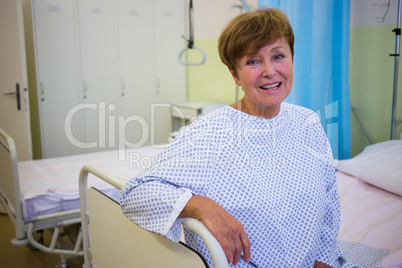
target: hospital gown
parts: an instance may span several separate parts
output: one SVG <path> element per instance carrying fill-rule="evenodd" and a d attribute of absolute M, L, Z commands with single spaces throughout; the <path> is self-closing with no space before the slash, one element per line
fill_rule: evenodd
<path fill-rule="evenodd" d="M 177 218 L 193 194 L 209 197 L 214 200 L 242 223 L 251 243 L 251 260 L 248 265 L 242 258 L 236 267 L 312 267 L 317 260 L 336 267 L 340 252 L 336 246 L 340 219 L 340 208 L 331 149 L 318 117 L 313 111 L 283 102 L 279 113 L 275 118 L 266 119 L 248 115 L 229 106 L 224 107 L 198 119 L 189 126 L 184 128 L 179 134 L 154 160 L 152 165 L 148 167 L 137 177 L 130 180 L 121 191 L 121 204 L 124 215 L 144 229 L 160 234 L 176 242 L 180 240 L 182 231 L 181 220 Z M 212 268 L 213 266 L 211 258 L 206 247 L 200 238 L 190 230 L 184 229 L 186 243 L 202 254 Z"/>

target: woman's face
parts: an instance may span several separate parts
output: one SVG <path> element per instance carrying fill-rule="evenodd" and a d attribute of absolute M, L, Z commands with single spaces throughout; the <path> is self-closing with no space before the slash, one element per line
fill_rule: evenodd
<path fill-rule="evenodd" d="M 231 72 L 237 85 L 242 86 L 245 94 L 244 98 L 240 102 L 242 111 L 249 114 L 262 117 L 269 118 L 275 117 L 279 112 L 281 103 L 289 94 L 292 88 L 293 82 L 293 65 L 291 49 L 286 39 L 283 37 L 274 42 L 263 47 L 254 55 L 247 55 L 242 57 L 239 61 L 237 69 L 237 77 L 232 69 Z"/>

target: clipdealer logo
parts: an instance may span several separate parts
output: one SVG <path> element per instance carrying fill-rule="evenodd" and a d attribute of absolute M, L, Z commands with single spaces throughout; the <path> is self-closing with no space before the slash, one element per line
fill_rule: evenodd
<path fill-rule="evenodd" d="M 140 115 L 132 115 L 128 116 L 118 115 L 106 115 L 113 113 L 116 109 L 116 104 L 106 104 L 106 102 L 99 102 L 98 104 L 94 103 L 85 103 L 79 104 L 70 109 L 65 117 L 64 126 L 64 130 L 66 137 L 71 144 L 79 148 L 85 149 L 100 148 L 117 148 L 119 151 L 119 160 L 126 160 L 125 148 L 139 148 L 145 145 L 150 141 L 151 148 L 161 148 L 165 146 L 156 144 L 155 139 L 156 110 L 160 108 L 168 108 L 175 111 L 180 118 L 183 126 L 185 123 L 183 111 L 171 104 L 167 104 L 163 103 L 150 105 L 151 118 L 149 122 Z M 77 139 L 73 132 L 73 118 L 81 112 L 88 112 L 90 109 L 96 113 L 97 129 L 97 136 L 95 141 L 84 141 Z M 139 139 L 135 142 L 129 141 L 126 136 L 126 130 L 129 124 L 137 124 L 140 131 Z"/>
<path fill-rule="evenodd" d="M 149 143 L 152 148 L 162 149 L 165 145 L 155 144 L 155 130 L 156 120 L 155 111 L 159 108 L 165 108 L 175 112 L 176 116 L 180 118 L 182 127 L 189 120 L 180 108 L 171 104 L 150 104 L 151 116 L 149 121 L 138 115 L 133 115 L 126 117 L 122 115 L 111 115 L 116 109 L 116 105 L 103 102 L 97 103 L 84 103 L 75 106 L 67 113 L 64 124 L 65 135 L 70 143 L 79 148 L 85 149 L 98 148 L 114 148 L 118 149 L 119 160 L 127 160 L 126 148 L 140 148 Z M 210 123 L 206 117 L 201 117 L 203 128 L 192 129 L 190 135 L 185 134 L 185 141 L 191 145 L 196 146 L 213 146 L 219 148 L 224 148 L 233 143 L 237 143 L 257 149 L 259 147 L 272 147 L 277 145 L 278 134 L 276 128 L 268 129 L 253 129 L 245 127 L 242 131 L 234 133 L 233 128 L 229 127 L 218 132 L 209 127 Z M 336 101 L 313 113 L 303 124 L 302 136 L 311 134 L 309 132 L 314 125 L 321 124 L 331 141 L 331 145 L 335 160 L 334 164 L 337 166 L 338 144 L 333 144 L 333 139 L 337 140 L 338 112 L 338 102 Z M 86 110 L 93 110 L 92 115 L 96 112 L 97 128 L 97 136 L 95 141 L 81 141 L 74 136 L 72 125 L 74 116 Z M 140 134 L 136 142 L 129 141 L 126 136 L 126 130 L 129 124 L 136 124 Z M 310 145 L 304 139 L 304 148 L 312 155 L 318 159 L 322 160 L 327 159 L 326 154 Z M 210 138 L 208 144 L 194 144 L 200 135 L 203 136 L 207 132 L 211 132 Z M 257 135 L 271 138 L 262 140 L 262 143 L 257 143 L 249 137 Z M 131 157 L 127 156 L 135 162 L 141 161 L 138 154 Z M 146 159 L 147 164 L 141 162 L 141 166 L 148 166 L 149 159 Z M 185 133 L 191 130 L 184 128 Z M 328 149 L 323 151 L 331 150 L 328 143 Z M 227 120 L 227 118 L 219 118 L 222 120 Z M 247 122 L 242 122 L 247 126 Z M 332 138 L 331 135 L 337 135 Z"/>

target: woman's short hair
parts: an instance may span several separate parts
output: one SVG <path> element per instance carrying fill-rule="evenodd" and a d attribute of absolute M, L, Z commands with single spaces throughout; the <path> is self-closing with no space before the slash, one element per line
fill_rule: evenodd
<path fill-rule="evenodd" d="M 224 64 L 237 75 L 236 68 L 239 60 L 246 54 L 255 54 L 263 47 L 277 40 L 282 37 L 285 37 L 291 48 L 292 58 L 294 54 L 294 34 L 288 18 L 282 10 L 275 8 L 267 8 L 248 13 L 241 14 L 232 19 L 226 26 L 219 37 L 218 44 L 219 55 Z"/>

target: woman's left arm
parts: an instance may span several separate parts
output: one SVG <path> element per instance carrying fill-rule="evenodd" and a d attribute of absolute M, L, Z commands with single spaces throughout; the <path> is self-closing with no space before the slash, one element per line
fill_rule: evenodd
<path fill-rule="evenodd" d="M 340 204 L 336 179 L 336 175 L 334 165 L 334 161 L 331 147 L 317 115 L 315 113 L 309 118 L 305 133 L 305 140 L 309 146 L 315 153 L 317 163 L 320 167 L 320 171 L 317 175 L 324 183 L 325 197 L 323 207 L 324 210 L 322 215 L 321 222 L 318 223 L 320 229 L 319 240 L 317 244 L 318 252 L 317 250 L 316 261 L 314 267 L 330 267 L 336 265 L 339 254 L 337 246 L 337 241 L 340 224 Z"/>

